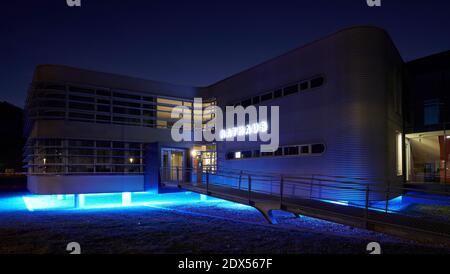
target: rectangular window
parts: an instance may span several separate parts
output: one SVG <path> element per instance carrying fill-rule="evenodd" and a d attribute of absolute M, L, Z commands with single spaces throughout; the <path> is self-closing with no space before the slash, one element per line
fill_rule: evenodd
<path fill-rule="evenodd" d="M 181 106 L 183 105 L 182 101 L 168 99 L 162 98 L 158 98 L 157 101 L 158 104 L 162 104 L 171 105 Z"/>
<path fill-rule="evenodd" d="M 94 109 L 94 105 L 92 104 L 87 104 L 74 102 L 70 102 L 69 105 L 70 108 L 72 109 L 85 110 L 89 110 L 93 111 Z"/>
<path fill-rule="evenodd" d="M 120 101 L 114 100 L 113 103 L 115 105 L 121 106 L 125 106 L 139 108 L 141 107 L 141 104 L 137 103 L 129 102 Z"/>
<path fill-rule="evenodd" d="M 94 119 L 94 115 L 92 114 L 78 113 L 70 112 L 69 115 L 70 118 L 74 118 L 85 119 L 92 120 Z"/>
<path fill-rule="evenodd" d="M 155 100 L 155 98 L 153 97 L 143 97 L 143 100 L 149 102 L 154 102 Z"/>
<path fill-rule="evenodd" d="M 101 99 L 97 99 L 97 103 L 101 104 L 105 104 L 110 105 L 110 101 L 108 100 Z"/>
<path fill-rule="evenodd" d="M 97 120 L 102 121 L 110 121 L 111 119 L 111 117 L 110 116 L 100 115 L 96 115 Z"/>
<path fill-rule="evenodd" d="M 98 105 L 97 106 L 97 111 L 102 112 L 110 112 L 110 106 Z"/>
<path fill-rule="evenodd" d="M 289 155 L 298 155 L 299 153 L 299 148 L 296 146 L 292 146 L 294 147 L 285 147 L 284 150 L 284 155 L 288 156 Z"/>
<path fill-rule="evenodd" d="M 273 152 L 261 152 L 261 157 L 272 157 L 273 156 Z"/>
<path fill-rule="evenodd" d="M 111 94 L 111 92 L 106 90 L 97 90 L 97 95 L 104 96 L 110 96 Z"/>
<path fill-rule="evenodd" d="M 397 176 L 402 176 L 403 174 L 403 163 L 402 165 L 403 159 L 403 143 L 402 141 L 403 137 L 402 133 L 397 133 L 396 140 L 396 162 Z"/>
<path fill-rule="evenodd" d="M 282 97 L 282 90 L 280 89 L 281 90 L 277 90 L 273 92 L 274 96 L 274 98 L 277 98 Z"/>
<path fill-rule="evenodd" d="M 300 89 L 301 91 L 305 90 L 309 88 L 309 82 L 307 81 L 303 82 L 300 84 Z"/>
<path fill-rule="evenodd" d="M 278 148 L 274 153 L 275 156 L 282 156 L 283 154 L 283 149 L 282 148 Z"/>
<path fill-rule="evenodd" d="M 120 98 L 129 99 L 140 100 L 141 98 L 140 96 L 136 95 L 127 94 L 121 93 L 115 93 L 117 92 L 113 93 L 113 96 L 116 97 Z"/>
<path fill-rule="evenodd" d="M 283 96 L 285 96 L 293 94 L 298 92 L 298 85 L 294 85 L 287 87 L 283 89 Z"/>
<path fill-rule="evenodd" d="M 312 79 L 311 82 L 311 88 L 314 88 L 322 86 L 324 82 L 324 78 L 322 77 L 317 77 L 319 78 Z"/>
<path fill-rule="evenodd" d="M 307 146 L 301 146 L 301 154 L 308 154 L 310 153 L 310 149 L 309 145 L 305 145 Z"/>
<path fill-rule="evenodd" d="M 253 103 L 254 104 L 258 104 L 260 101 L 260 97 L 258 96 L 254 97 L 253 98 L 252 104 Z"/>
<path fill-rule="evenodd" d="M 90 97 L 78 96 L 74 95 L 70 95 L 69 98 L 71 100 L 86 102 L 94 102 L 94 98 Z"/>
<path fill-rule="evenodd" d="M 73 86 L 68 89 L 72 92 L 84 93 L 89 94 L 94 94 L 94 90 L 86 88 L 77 87 L 73 87 Z"/>
<path fill-rule="evenodd" d="M 268 93 L 261 96 L 261 102 L 271 100 L 273 98 L 273 94 L 272 93 Z"/>

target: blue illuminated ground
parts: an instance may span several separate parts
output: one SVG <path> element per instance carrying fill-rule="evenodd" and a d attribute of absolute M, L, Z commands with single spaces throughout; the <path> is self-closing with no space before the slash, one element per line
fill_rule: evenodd
<path fill-rule="evenodd" d="M 83 253 L 316 253 L 349 253 L 366 254 L 366 244 L 375 240 L 380 243 L 385 253 L 449 253 L 449 248 L 426 246 L 377 233 L 353 228 L 307 217 L 295 218 L 290 213 L 276 212 L 279 225 L 268 225 L 259 213 L 253 208 L 216 199 L 201 199 L 198 195 L 191 193 L 183 193 L 160 195 L 145 193 L 125 194 L 125 205 L 121 195 L 85 196 L 83 208 L 73 209 L 73 196 L 51 196 L 45 197 L 19 193 L 15 194 L 0 194 L 0 253 L 66 253 L 65 249 L 69 242 L 80 242 Z"/>

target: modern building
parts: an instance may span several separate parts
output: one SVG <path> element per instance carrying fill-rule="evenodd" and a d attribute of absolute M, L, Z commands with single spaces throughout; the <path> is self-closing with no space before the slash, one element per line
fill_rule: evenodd
<path fill-rule="evenodd" d="M 173 168 L 196 167 L 199 160 L 207 170 L 231 169 L 290 174 L 336 176 L 365 178 L 371 184 L 401 185 L 406 180 L 406 168 L 410 169 L 403 146 L 405 130 L 403 98 L 405 66 L 412 70 L 415 62 L 405 64 L 387 32 L 375 27 L 352 27 L 338 32 L 294 50 L 206 87 L 188 87 L 57 65 L 41 65 L 36 68 L 26 104 L 27 118 L 25 130 L 28 137 L 25 155 L 28 171 L 28 187 L 31 192 L 39 194 L 66 194 L 145 191 L 170 191 L 160 186 L 160 167 L 172 168 L 168 176 L 191 176 L 187 173 L 174 175 Z M 196 96 L 203 98 L 202 108 L 212 105 L 224 106 L 280 106 L 280 148 L 274 152 L 260 152 L 260 142 L 173 142 L 169 130 L 177 119 L 171 118 L 171 110 L 177 106 L 185 106 L 192 110 Z M 353 193 L 342 191 L 332 195 L 351 201 Z M 202 117 L 193 117 L 205 122 L 213 118 L 210 112 Z M 407 133 L 416 132 L 409 129 Z"/>

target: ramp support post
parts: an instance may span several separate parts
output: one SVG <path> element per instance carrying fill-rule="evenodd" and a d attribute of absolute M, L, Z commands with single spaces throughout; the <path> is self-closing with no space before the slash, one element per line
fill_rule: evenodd
<path fill-rule="evenodd" d="M 277 224 L 276 218 L 273 215 L 273 210 L 271 207 L 263 205 L 254 205 L 254 209 L 255 207 L 263 216 L 269 224 Z"/>

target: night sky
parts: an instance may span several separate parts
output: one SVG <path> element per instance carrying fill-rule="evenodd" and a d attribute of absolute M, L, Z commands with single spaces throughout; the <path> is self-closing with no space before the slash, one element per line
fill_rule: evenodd
<path fill-rule="evenodd" d="M 382 0 L 381 8 L 369 8 L 364 0 L 272 0 L 211 0 L 207 1 L 193 0 L 82 0 L 82 8 L 68 8 L 65 0 L 10 0 L 1 2 L 0 11 L 0 101 L 4 100 L 23 107 L 27 89 L 36 65 L 44 63 L 61 64 L 181 84 L 200 86 L 210 84 L 304 44 L 346 27 L 354 25 L 374 25 L 387 29 L 406 61 L 450 49 L 450 0 Z"/>

